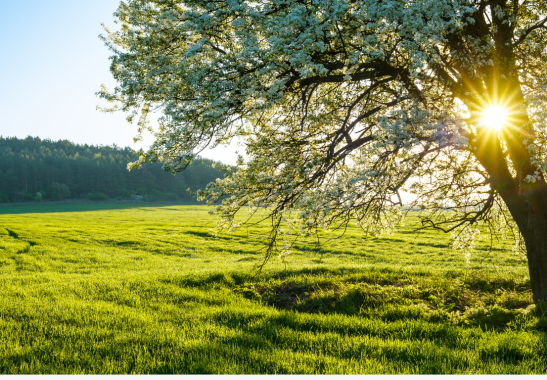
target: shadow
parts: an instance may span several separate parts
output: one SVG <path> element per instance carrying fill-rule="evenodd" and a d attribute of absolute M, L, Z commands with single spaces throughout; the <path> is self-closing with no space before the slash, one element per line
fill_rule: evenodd
<path fill-rule="evenodd" d="M 185 231 L 184 234 L 186 234 L 204 238 L 218 240 L 223 240 L 228 241 L 239 240 L 242 238 L 236 235 L 233 235 L 229 237 L 222 236 L 216 235 L 218 236 L 213 236 L 211 233 L 205 232 Z"/>
<path fill-rule="evenodd" d="M 400 243 L 407 243 L 408 245 L 408 241 L 403 239 L 391 238 L 384 237 L 380 237 L 375 240 L 382 242 L 380 241 L 386 241 Z"/>
<path fill-rule="evenodd" d="M 207 232 L 199 232 L 189 231 L 185 231 L 184 234 L 186 234 L 200 237 L 207 238 L 213 238 L 215 237 L 211 234 Z"/>
<path fill-rule="evenodd" d="M 339 319 L 335 317 L 317 319 L 286 312 L 273 315 L 226 309 L 211 315 L 211 320 L 226 331 L 222 336 L 201 333 L 203 338 L 187 342 L 174 339 L 158 339 L 147 331 L 147 324 L 139 321 L 132 326 L 136 334 L 128 335 L 120 325 L 109 327 L 107 339 L 83 339 L 78 335 L 49 334 L 47 345 L 31 345 L 33 334 L 22 334 L 17 343 L 26 349 L 4 353 L 0 366 L 1 373 L 39 373 L 68 374 L 80 373 L 111 374 L 227 374 L 236 373 L 243 374 L 260 373 L 264 374 L 331 373 L 404 373 L 410 370 L 415 373 L 464 373 L 476 368 L 467 358 L 465 351 L 478 351 L 481 367 L 488 368 L 492 366 L 510 371 L 522 360 L 538 361 L 537 367 L 525 367 L 528 373 L 544 372 L 545 352 L 533 353 L 516 340 L 500 340 L 495 347 L 477 347 L 477 340 L 461 340 L 462 329 L 446 325 L 433 327 L 428 324 L 385 324 L 357 318 Z M 80 319 L 63 319 L 62 324 L 72 330 L 81 331 Z M 537 336 L 535 347 L 546 346 L 546 336 Z M 51 346 L 64 348 L 63 355 L 51 351 Z M 371 361 L 382 365 L 378 368 L 368 366 Z M 105 323 L 104 315 L 99 315 L 99 321 Z M 33 328 L 37 321 L 27 322 Z M 110 335 L 117 337 L 115 343 Z M 454 346 L 454 350 L 444 348 Z"/>
<path fill-rule="evenodd" d="M 15 205 L 9 205 L 9 204 L 0 206 L 0 215 L 37 213 L 57 213 L 80 212 L 131 209 L 143 209 L 148 207 L 153 208 L 162 208 L 166 206 L 173 206 L 173 203 L 102 203 L 98 202 L 88 203 L 73 203 L 53 202 L 49 204 Z M 177 206 L 200 206 L 199 204 L 193 203 L 176 203 Z M 173 208 L 166 208 L 167 210 L 184 211 Z M 155 211 L 153 210 L 142 210 L 145 211 Z"/>
<path fill-rule="evenodd" d="M 236 261 L 239 262 L 243 262 L 256 261 L 257 259 L 252 257 L 248 257 L 246 258 L 242 258 Z"/>
<path fill-rule="evenodd" d="M 417 243 L 413 244 L 416 246 L 420 246 L 438 248 L 449 248 L 449 245 L 446 243 L 439 243 L 435 244 L 431 243 Z"/>
<path fill-rule="evenodd" d="M 384 340 L 412 340 L 425 341 L 449 348 L 461 348 L 462 343 L 458 341 L 461 337 L 463 331 L 475 327 L 469 326 L 458 326 L 445 323 L 439 323 L 433 324 L 419 319 L 410 319 L 403 317 L 392 320 L 372 320 L 367 318 L 347 316 L 341 319 L 338 313 L 318 318 L 309 314 L 292 311 L 282 311 L 277 314 L 267 316 L 258 320 L 255 316 L 248 313 L 231 310 L 217 313 L 212 318 L 218 324 L 231 329 L 238 329 L 244 333 L 236 338 L 236 345 L 241 344 L 251 349 L 259 349 L 252 341 L 274 342 L 281 347 L 299 350 L 298 333 L 316 334 L 321 335 L 326 333 L 337 334 L 344 336 L 364 336 L 378 338 Z M 509 339 L 492 350 L 481 350 L 480 355 L 483 360 L 501 361 L 511 364 L 516 361 L 520 361 L 530 354 L 521 343 Z M 408 360 L 408 354 L 419 354 L 421 350 L 412 350 L 402 357 L 396 352 L 390 352 L 389 358 L 395 360 Z M 361 350 L 351 350 L 345 354 L 340 350 L 340 357 L 360 359 Z M 489 326 L 482 331 L 504 331 L 507 327 Z M 544 343 L 538 344 L 545 346 L 547 342 L 547 335 L 541 333 L 535 336 Z M 279 331 L 292 330 L 294 334 L 279 334 Z M 470 341 L 468 346 L 472 347 L 477 343 Z M 446 355 L 452 355 L 451 350 L 446 350 Z M 547 353 L 543 352 L 540 356 L 547 357 Z M 261 339 L 252 339 L 253 334 Z M 382 349 L 378 346 L 375 350 Z"/>
<path fill-rule="evenodd" d="M 176 204 L 181 206 L 183 205 L 186 206 L 202 206 L 207 204 L 204 202 L 202 203 L 184 203 Z M 178 211 L 176 212 L 185 211 L 183 210 L 174 208 L 166 207 L 162 207 L 162 209 L 172 211 Z"/>
<path fill-rule="evenodd" d="M 106 240 L 103 242 L 107 245 L 120 246 L 140 246 L 141 244 L 142 243 L 131 241 L 118 241 Z"/>
<path fill-rule="evenodd" d="M 202 275 L 184 275 L 159 279 L 159 281 L 168 284 L 184 287 L 208 288 L 214 285 L 235 286 L 241 285 L 248 282 L 256 283 L 257 281 L 284 280 L 288 278 L 303 276 L 321 278 L 329 281 L 338 276 L 351 276 L 344 280 L 349 283 L 358 283 L 358 282 L 381 285 L 392 285 L 397 284 L 403 279 L 416 274 L 393 270 L 386 268 L 370 269 L 365 272 L 360 268 L 353 267 L 349 268 L 344 267 L 334 269 L 321 267 L 323 268 L 306 268 L 295 270 L 288 269 L 271 272 L 260 272 L 254 269 L 238 271 L 218 271 Z M 210 260 L 206 260 L 203 262 L 210 262 Z"/>

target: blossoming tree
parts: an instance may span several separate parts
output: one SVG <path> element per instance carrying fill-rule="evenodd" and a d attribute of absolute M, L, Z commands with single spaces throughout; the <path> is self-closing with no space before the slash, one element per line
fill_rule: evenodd
<path fill-rule="evenodd" d="M 104 88 L 98 94 L 119 109 L 139 118 L 140 131 L 146 128 L 151 109 L 163 110 L 153 144 L 135 165 L 145 161 L 163 161 L 165 169 L 174 173 L 184 169 L 203 148 L 237 139 L 246 145 L 246 159 L 240 158 L 236 168 L 198 194 L 217 206 L 223 227 L 235 227 L 234 215 L 243 206 L 267 205 L 272 227 L 268 256 L 276 249 L 285 255 L 292 238 L 316 232 L 320 228 L 356 222 L 369 234 L 393 226 L 401 217 L 403 191 L 414 194 L 411 204 L 422 208 L 422 226 L 455 233 L 457 246 L 469 247 L 479 223 L 487 223 L 493 233 L 509 230 L 527 255 L 534 301 L 547 300 L 547 187 L 544 177 L 547 165 L 547 2 L 541 0 L 125 0 L 115 14 L 121 28 L 102 37 L 113 53 L 111 71 L 119 85 L 112 92 Z M 289 241 L 277 249 L 277 241 Z"/>

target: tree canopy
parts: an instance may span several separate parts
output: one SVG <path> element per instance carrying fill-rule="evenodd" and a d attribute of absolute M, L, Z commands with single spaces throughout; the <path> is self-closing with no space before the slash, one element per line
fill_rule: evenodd
<path fill-rule="evenodd" d="M 113 53 L 111 71 L 119 85 L 112 92 L 103 87 L 100 96 L 139 119 L 140 128 L 146 128 L 151 109 L 162 109 L 155 143 L 140 161 L 161 161 L 169 172 L 181 171 L 206 145 L 227 143 L 238 137 L 246 145 L 246 157 L 221 181 L 209 185 L 200 195 L 211 203 L 227 195 L 217 207 L 224 227 L 234 227 L 234 214 L 244 205 L 270 205 L 272 228 L 269 254 L 273 253 L 278 240 L 285 240 L 280 255 L 287 254 L 292 239 L 324 227 L 341 227 L 354 220 L 369 234 L 394 226 L 401 218 L 402 191 L 414 194 L 413 204 L 423 208 L 422 226 L 456 233 L 457 246 L 470 247 L 479 221 L 489 224 L 494 234 L 505 229 L 513 233 L 519 246 L 525 250 L 529 261 L 531 284 L 535 301 L 547 299 L 547 186 L 544 179 L 546 164 L 547 34 L 547 2 L 540 0 L 188 0 L 122 0 L 115 16 L 121 27 L 116 33 L 108 30 L 103 39 Z"/>

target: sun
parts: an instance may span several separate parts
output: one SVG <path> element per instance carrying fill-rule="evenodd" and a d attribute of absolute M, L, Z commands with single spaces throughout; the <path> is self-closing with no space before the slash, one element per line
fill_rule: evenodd
<path fill-rule="evenodd" d="M 508 114 L 507 110 L 503 107 L 497 106 L 491 106 L 486 108 L 481 118 L 484 125 L 488 127 L 499 131 L 503 127 L 507 120 L 507 116 Z"/>

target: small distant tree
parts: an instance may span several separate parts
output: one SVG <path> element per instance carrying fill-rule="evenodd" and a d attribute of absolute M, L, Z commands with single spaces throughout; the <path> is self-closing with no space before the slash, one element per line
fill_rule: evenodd
<path fill-rule="evenodd" d="M 547 300 L 547 127 L 547 2 L 540 0 L 327 0 L 318 2 L 299 0 L 232 1 L 178 0 L 128 0 L 121 3 L 115 15 L 122 26 L 116 33 L 108 31 L 104 40 L 113 53 L 111 71 L 119 85 L 111 93 L 103 88 L 99 95 L 137 118 L 140 130 L 146 129 L 150 109 L 163 109 L 155 142 L 139 161 L 161 161 L 173 173 L 183 170 L 204 147 L 238 139 L 245 143 L 248 160 L 239 159 L 236 170 L 229 170 L 225 178 L 208 186 L 200 195 L 211 203 L 227 195 L 218 208 L 224 226 L 234 227 L 234 214 L 245 204 L 271 206 L 272 233 L 267 257 L 273 253 L 280 234 L 298 236 L 312 233 L 322 226 L 339 226 L 356 219 L 365 232 L 374 233 L 393 226 L 401 219 L 402 190 L 414 194 L 423 211 L 422 226 L 457 233 L 457 246 L 470 247 L 479 222 L 485 222 L 493 232 L 512 231 L 519 247 L 526 250 L 534 301 Z"/>
<path fill-rule="evenodd" d="M 136 191 L 138 195 L 143 195 L 143 196 L 148 194 L 149 193 L 149 189 L 143 186 L 141 186 L 136 190 L 138 191 Z"/>
<path fill-rule="evenodd" d="M 121 187 L 116 190 L 116 196 L 123 199 L 129 199 L 131 196 L 131 192 L 128 190 Z"/>
<path fill-rule="evenodd" d="M 14 200 L 17 201 L 30 201 L 34 199 L 33 195 L 24 190 L 15 193 Z"/>
<path fill-rule="evenodd" d="M 174 201 L 178 200 L 178 198 L 176 194 L 167 192 L 163 194 L 164 199 L 170 201 Z"/>
<path fill-rule="evenodd" d="M 53 182 L 50 187 L 49 189 L 50 189 L 48 193 L 52 200 L 63 200 L 69 198 L 71 194 L 70 190 L 66 184 L 60 184 L 56 182 Z"/>
<path fill-rule="evenodd" d="M 146 198 L 148 200 L 154 202 L 164 200 L 164 194 L 161 192 L 157 190 L 154 189 L 150 191 Z"/>
<path fill-rule="evenodd" d="M 98 192 L 96 193 L 90 193 L 87 195 L 87 199 L 93 201 L 108 201 L 110 198 L 106 195 L 104 193 Z"/>
<path fill-rule="evenodd" d="M 5 203 L 10 202 L 10 198 L 7 194 L 1 193 L 0 194 L 0 203 Z"/>

